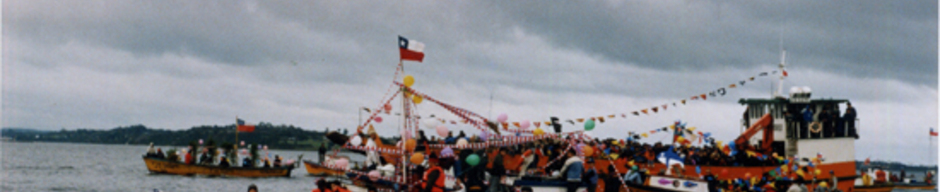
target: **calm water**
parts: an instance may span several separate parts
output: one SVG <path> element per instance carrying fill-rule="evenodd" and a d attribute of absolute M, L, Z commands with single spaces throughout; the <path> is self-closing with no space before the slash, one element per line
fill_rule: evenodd
<path fill-rule="evenodd" d="M 147 146 L 82 144 L 68 143 L 28 143 L 0 142 L 2 160 L 0 170 L 0 191 L 85 191 L 89 192 L 116 191 L 152 191 L 156 189 L 173 192 L 178 191 L 246 191 L 249 184 L 256 184 L 262 192 L 277 191 L 310 191 L 315 188 L 314 181 L 318 178 L 306 176 L 306 170 L 302 167 L 293 170 L 292 177 L 264 178 L 257 179 L 243 178 L 227 178 L 193 177 L 149 174 L 141 157 L 146 151 Z M 271 150 L 271 155 L 277 154 L 289 159 L 294 159 L 303 153 L 305 159 L 317 159 L 316 151 L 287 151 Z"/>
<path fill-rule="evenodd" d="M 156 189 L 169 192 L 184 191 L 246 191 L 248 185 L 255 184 L 259 186 L 260 191 L 267 192 L 310 191 L 315 188 L 313 182 L 319 178 L 307 176 L 304 167 L 294 169 L 290 178 L 269 178 L 251 179 L 247 178 L 189 177 L 183 176 L 150 174 L 140 156 L 146 152 L 146 146 L 61 143 L 29 143 L 1 142 L 0 146 L 2 159 L 0 169 L 0 191 L 76 191 L 83 192 L 152 191 Z M 305 159 L 318 159 L 315 151 L 285 151 L 273 150 L 269 153 L 283 156 L 287 159 L 294 159 L 303 153 Z M 356 155 L 349 155 L 356 159 L 363 159 Z"/>

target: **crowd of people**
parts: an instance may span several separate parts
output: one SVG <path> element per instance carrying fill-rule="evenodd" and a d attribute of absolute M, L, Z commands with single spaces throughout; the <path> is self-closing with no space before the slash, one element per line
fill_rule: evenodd
<path fill-rule="evenodd" d="M 226 150 L 223 148 L 221 153 L 214 147 L 207 146 L 192 148 L 191 145 L 189 150 L 184 152 L 184 154 L 181 160 L 174 150 L 172 150 L 165 155 L 161 148 L 155 149 L 153 143 L 151 143 L 145 155 L 146 158 L 164 159 L 172 161 L 181 162 L 192 165 L 201 165 L 216 166 L 225 168 L 238 166 L 237 162 L 239 154 L 235 153 L 236 148 Z M 278 168 L 285 166 L 282 162 L 282 157 L 275 155 L 274 157 L 273 164 L 267 157 L 255 159 L 250 155 L 243 157 L 240 166 L 244 168 Z M 198 160 L 196 159 L 197 151 L 200 151 Z"/>

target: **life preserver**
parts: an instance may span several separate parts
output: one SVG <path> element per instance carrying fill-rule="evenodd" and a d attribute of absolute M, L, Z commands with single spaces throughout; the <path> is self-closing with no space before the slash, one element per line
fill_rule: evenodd
<path fill-rule="evenodd" d="M 818 121 L 815 121 L 809 124 L 809 130 L 813 133 L 820 133 L 818 132 L 822 131 L 822 123 Z"/>
<path fill-rule="evenodd" d="M 428 183 L 433 183 L 431 184 L 433 188 L 431 191 L 436 192 L 444 192 L 445 184 L 445 177 L 444 172 L 442 168 L 438 166 L 434 166 L 430 168 L 430 169 L 426 171 L 423 177 L 424 183 L 422 183 L 422 187 L 426 189 Z M 431 172 L 437 170 L 439 175 L 436 181 L 428 181 L 428 177 Z"/>

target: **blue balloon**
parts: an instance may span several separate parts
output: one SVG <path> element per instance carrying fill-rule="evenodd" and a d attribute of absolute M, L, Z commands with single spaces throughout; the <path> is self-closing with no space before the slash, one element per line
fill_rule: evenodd
<path fill-rule="evenodd" d="M 701 174 L 701 170 L 700 166 L 696 166 L 696 173 L 700 175 Z"/>

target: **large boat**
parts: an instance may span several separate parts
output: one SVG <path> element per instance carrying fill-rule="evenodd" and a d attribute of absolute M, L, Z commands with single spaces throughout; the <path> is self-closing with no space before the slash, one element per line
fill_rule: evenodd
<path fill-rule="evenodd" d="M 223 167 L 208 165 L 202 165 L 186 164 L 181 162 L 164 159 L 148 157 L 142 157 L 148 169 L 151 173 L 164 174 L 184 175 L 191 176 L 197 175 L 210 176 L 241 177 L 290 177 L 291 171 L 296 167 L 292 164 L 281 167 L 271 168 L 254 168 L 232 167 Z"/>
<path fill-rule="evenodd" d="M 780 82 L 772 98 L 739 99 L 738 103 L 746 107 L 741 126 L 741 135 L 726 145 L 712 143 L 714 146 L 748 154 L 742 158 L 762 158 L 763 163 L 730 163 L 726 166 L 708 165 L 690 165 L 672 168 L 663 162 L 650 159 L 651 163 L 637 163 L 633 165 L 642 170 L 649 170 L 638 184 L 614 183 L 625 186 L 620 190 L 641 191 L 708 191 L 708 182 L 699 178 L 705 170 L 721 174 L 715 175 L 719 181 L 727 181 L 732 179 L 753 180 L 769 174 L 781 178 L 803 178 L 803 184 L 810 188 L 815 188 L 825 181 L 843 191 L 853 191 L 856 173 L 854 141 L 858 138 L 857 119 L 838 118 L 840 105 L 848 105 L 849 101 L 845 99 L 813 99 L 809 87 L 792 87 L 788 97 L 782 93 L 782 82 L 786 74 L 782 60 L 780 66 Z M 464 149 L 482 149 L 518 145 L 545 139 L 552 139 L 572 145 L 581 142 L 590 142 L 594 138 L 579 131 L 562 133 L 560 127 L 555 127 L 556 133 L 517 132 L 513 134 L 501 134 L 499 125 L 491 120 L 464 109 L 441 102 L 411 88 L 408 83 L 410 76 L 405 78 L 405 83 L 394 82 L 392 87 L 400 91 L 383 102 L 385 114 L 389 113 L 391 101 L 400 93 L 403 107 L 400 117 L 404 118 L 401 132 L 404 139 L 410 138 L 410 134 L 417 131 L 417 119 L 410 109 L 410 99 L 419 102 L 421 98 L 439 105 L 459 117 L 459 121 L 477 128 L 488 141 L 466 144 L 425 144 L 425 154 L 440 153 L 445 149 L 456 151 Z M 420 163 L 410 163 L 403 157 L 411 156 L 414 146 L 400 145 L 383 148 L 363 148 L 361 142 L 352 142 L 347 138 L 330 140 L 346 149 L 363 152 L 381 152 L 386 159 L 401 159 L 396 167 L 406 169 Z M 563 191 L 565 187 L 558 180 L 528 179 L 523 176 L 503 182 L 517 190 L 530 188 L 534 191 Z M 613 163 L 622 175 L 630 160 L 597 158 L 593 167 L 607 167 Z M 399 176 L 390 179 L 402 186 L 410 186 L 419 181 L 407 176 L 409 171 L 398 171 Z M 520 154 L 503 157 L 506 170 L 514 170 L 520 167 Z M 360 173 L 349 177 L 354 185 L 370 182 Z M 837 116 L 826 121 L 818 121 L 817 116 L 823 111 L 830 111 Z M 357 136 L 380 112 L 375 109 L 364 124 L 360 124 Z M 541 158 L 533 164 L 543 169 L 556 159 Z M 336 168 L 328 165 L 323 167 L 340 171 L 351 171 L 346 168 Z M 512 131 L 506 123 L 501 120 L 503 131 Z M 598 181 L 598 188 L 607 185 L 602 181 Z M 491 162 L 495 155 L 484 155 Z M 557 119 L 553 119 L 551 124 L 558 125 Z M 603 175 L 607 169 L 597 169 Z M 524 170 L 513 174 L 528 174 Z M 817 121 L 805 120 L 805 116 Z M 448 176 L 448 180 L 452 180 L 454 176 Z M 576 121 L 581 124 L 583 118 Z M 772 161 L 763 161 L 773 157 Z M 666 172 L 671 174 L 653 174 Z M 386 157 L 387 153 L 395 156 Z"/>

